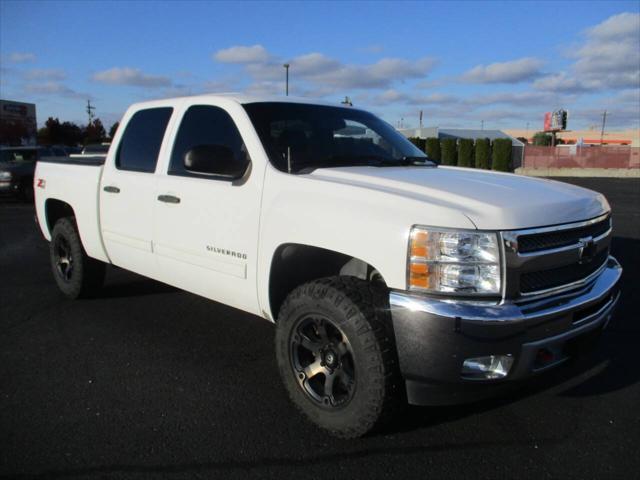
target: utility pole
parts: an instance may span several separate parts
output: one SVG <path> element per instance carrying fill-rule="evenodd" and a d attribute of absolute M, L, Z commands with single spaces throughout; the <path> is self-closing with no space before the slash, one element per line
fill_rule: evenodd
<path fill-rule="evenodd" d="M 290 64 L 288 63 L 286 63 L 282 66 L 285 68 L 286 72 L 285 92 L 285 95 L 288 96 L 289 90 L 289 70 Z"/>
<path fill-rule="evenodd" d="M 88 115 L 89 124 L 90 126 L 93 122 L 94 115 L 93 111 L 95 110 L 95 107 L 91 105 L 90 100 L 87 100 L 87 104 L 86 111 Z"/>
<path fill-rule="evenodd" d="M 481 130 L 484 130 L 484 120 L 481 120 Z"/>
<path fill-rule="evenodd" d="M 605 129 L 607 115 L 607 111 L 605 110 L 603 113 L 602 125 L 601 132 L 601 136 L 600 141 L 601 141 L 600 145 L 602 146 L 603 145 L 603 141 Z"/>

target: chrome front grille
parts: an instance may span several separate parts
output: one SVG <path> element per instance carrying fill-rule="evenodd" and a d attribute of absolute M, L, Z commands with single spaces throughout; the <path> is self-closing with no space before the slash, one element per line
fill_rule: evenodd
<path fill-rule="evenodd" d="M 502 232 L 502 237 L 505 250 L 505 297 L 515 299 L 550 294 L 572 288 L 586 283 L 602 269 L 608 259 L 611 231 L 610 216 L 607 214 L 587 221 L 550 227 Z"/>
<path fill-rule="evenodd" d="M 603 250 L 587 263 L 582 263 L 578 262 L 560 267 L 524 273 L 520 276 L 520 292 L 523 294 L 528 294 L 562 286 L 587 278 L 595 272 L 601 269 L 608 257 L 608 250 Z"/>
<path fill-rule="evenodd" d="M 522 235 L 518 236 L 518 251 L 521 253 L 527 253 L 540 251 L 578 244 L 579 239 L 589 237 L 596 238 L 604 234 L 611 228 L 610 223 L 610 217 L 593 224 L 565 230 L 560 230 Z"/>

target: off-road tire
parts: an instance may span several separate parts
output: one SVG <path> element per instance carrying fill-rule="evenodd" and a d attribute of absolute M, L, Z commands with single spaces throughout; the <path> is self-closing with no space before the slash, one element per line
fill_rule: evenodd
<path fill-rule="evenodd" d="M 72 299 L 87 297 L 94 295 L 103 285 L 105 273 L 105 264 L 88 256 L 83 248 L 73 216 L 60 219 L 55 223 L 50 244 L 50 258 L 53 275 L 58 286 L 63 294 Z M 64 269 L 66 263 L 68 270 Z"/>
<path fill-rule="evenodd" d="M 386 289 L 357 278 L 344 276 L 321 279 L 301 285 L 291 292 L 283 304 L 278 315 L 276 330 L 276 354 L 281 377 L 292 401 L 302 413 L 318 426 L 341 438 L 356 438 L 382 428 L 392 420 L 405 403 L 403 384 L 398 365 L 389 313 Z M 334 408 L 329 404 L 323 405 L 309 395 L 297 376 L 300 372 L 292 359 L 292 351 L 296 348 L 295 340 L 292 348 L 292 338 L 300 339 L 298 327 L 305 317 L 319 315 L 329 319 L 347 339 L 353 354 L 354 390 L 349 401 L 344 405 Z"/>

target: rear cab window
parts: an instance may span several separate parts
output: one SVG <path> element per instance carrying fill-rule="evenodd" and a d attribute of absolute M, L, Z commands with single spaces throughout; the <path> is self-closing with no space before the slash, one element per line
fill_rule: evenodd
<path fill-rule="evenodd" d="M 155 170 L 161 145 L 164 137 L 166 128 L 173 111 L 172 107 L 159 107 L 137 111 L 128 122 L 118 147 L 115 164 L 117 169 L 131 171 L 153 173 Z"/>

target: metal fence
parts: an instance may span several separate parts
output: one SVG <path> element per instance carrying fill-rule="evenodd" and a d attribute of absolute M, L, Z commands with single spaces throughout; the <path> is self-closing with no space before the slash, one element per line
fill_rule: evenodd
<path fill-rule="evenodd" d="M 525 148 L 522 167 L 534 169 L 563 168 L 628 169 L 640 168 L 640 147 L 618 146 L 580 146 L 573 145 L 552 147 L 527 145 Z"/>

